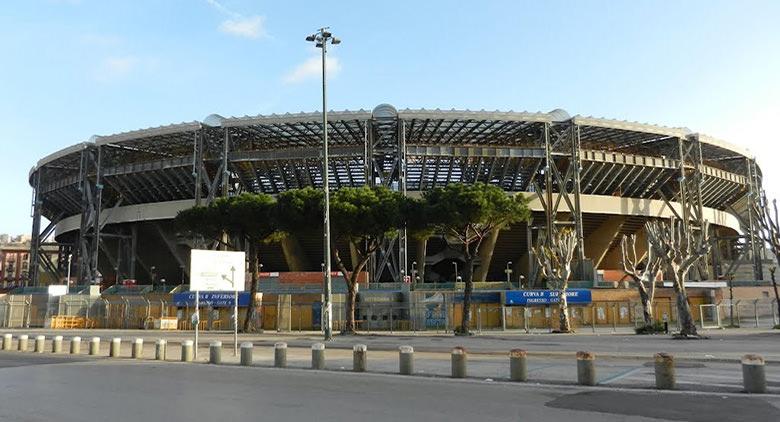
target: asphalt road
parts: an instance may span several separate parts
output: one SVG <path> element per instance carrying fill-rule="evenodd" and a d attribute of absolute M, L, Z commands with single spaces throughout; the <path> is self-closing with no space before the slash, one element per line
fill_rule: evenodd
<path fill-rule="evenodd" d="M 550 387 L 493 382 L 290 369 L 250 368 L 118 360 L 86 360 L 27 354 L 4 354 L 0 359 L 0 421 L 167 421 L 304 421 L 395 421 L 399 420 L 454 421 L 466 420 L 493 421 L 575 420 L 580 421 L 646 421 L 651 420 L 702 421 L 731 420 L 780 421 L 780 397 L 736 394 L 667 393 L 600 388 Z"/>

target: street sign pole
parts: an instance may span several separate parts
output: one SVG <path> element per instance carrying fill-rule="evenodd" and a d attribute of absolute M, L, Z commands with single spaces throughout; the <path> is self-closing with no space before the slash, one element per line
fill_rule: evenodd
<path fill-rule="evenodd" d="M 237 356 L 238 350 L 238 327 L 238 302 L 239 300 L 238 287 L 235 281 L 235 267 L 231 267 L 232 278 L 234 286 L 234 314 L 233 318 L 234 332 L 234 356 Z M 248 311 L 247 311 L 249 316 L 249 309 Z"/>
<path fill-rule="evenodd" d="M 199 326 L 199 292 L 197 289 L 195 292 L 195 313 L 192 318 L 195 325 L 194 344 L 194 357 L 197 361 L 198 346 Z"/>

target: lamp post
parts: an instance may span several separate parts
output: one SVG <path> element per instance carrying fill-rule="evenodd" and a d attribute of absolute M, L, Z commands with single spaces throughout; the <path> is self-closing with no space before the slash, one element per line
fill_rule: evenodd
<path fill-rule="evenodd" d="M 417 282 L 417 271 L 416 267 L 417 263 L 418 262 L 414 261 L 412 263 L 412 281 L 415 285 Z"/>
<path fill-rule="evenodd" d="M 454 261 L 453 263 L 455 271 L 454 278 L 455 282 L 459 281 L 458 280 L 458 268 L 457 261 Z"/>
<path fill-rule="evenodd" d="M 324 248 L 325 274 L 323 290 L 324 302 L 323 312 L 324 332 L 324 340 L 332 340 L 332 302 L 330 248 L 330 225 L 329 202 L 328 135 L 327 117 L 326 62 L 327 45 L 329 41 L 333 45 L 338 45 L 341 41 L 333 36 L 328 27 L 320 28 L 316 33 L 306 37 L 306 41 L 311 42 L 315 42 L 315 46 L 321 49 L 322 61 L 322 108 L 323 120 L 322 124 L 323 132 L 323 186 L 325 198 L 324 211 Z"/>
<path fill-rule="evenodd" d="M 511 289 L 511 275 L 513 271 L 510 267 L 511 267 L 512 263 L 510 260 L 509 262 L 507 262 L 505 270 L 506 275 L 506 279 L 507 283 Z"/>
<path fill-rule="evenodd" d="M 67 278 L 66 282 L 67 288 L 68 291 L 70 286 L 71 280 L 71 275 L 72 257 L 72 253 L 71 253 L 69 254 L 68 255 L 68 259 Z"/>

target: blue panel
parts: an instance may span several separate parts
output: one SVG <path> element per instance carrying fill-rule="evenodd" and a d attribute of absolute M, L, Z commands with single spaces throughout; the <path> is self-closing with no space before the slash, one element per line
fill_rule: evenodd
<path fill-rule="evenodd" d="M 505 304 L 509 306 L 533 306 L 540 305 L 540 306 L 558 303 L 559 299 L 559 291 L 555 290 L 521 290 L 517 291 L 509 291 L 505 292 Z M 592 302 L 591 289 L 566 289 L 567 303 L 575 305 L 589 304 Z"/>
<path fill-rule="evenodd" d="M 235 292 L 201 292 L 199 299 L 201 307 L 233 307 Z M 173 295 L 173 302 L 175 306 L 180 307 L 189 306 L 194 307 L 195 303 L 195 292 L 186 292 L 184 293 L 177 293 Z M 250 300 L 250 292 L 239 292 L 238 307 L 248 307 Z"/>
<path fill-rule="evenodd" d="M 500 293 L 496 292 L 481 292 L 479 293 L 472 293 L 471 298 L 471 303 L 501 303 Z M 455 294 L 454 301 L 456 303 L 463 303 L 464 297 L 463 293 Z"/>

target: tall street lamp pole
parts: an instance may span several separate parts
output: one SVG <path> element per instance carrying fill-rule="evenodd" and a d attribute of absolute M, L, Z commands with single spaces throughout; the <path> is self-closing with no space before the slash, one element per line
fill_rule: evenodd
<path fill-rule="evenodd" d="M 332 291 L 331 286 L 330 231 L 329 194 L 328 137 L 327 109 L 326 62 L 327 44 L 329 42 L 334 45 L 340 44 L 340 40 L 336 38 L 328 31 L 328 27 L 320 28 L 316 33 L 306 37 L 307 42 L 315 42 L 316 47 L 321 49 L 322 61 L 322 108 L 323 120 L 322 124 L 323 130 L 323 186 L 325 198 L 324 213 L 324 248 L 325 276 L 323 289 L 324 303 L 323 311 L 324 335 L 324 340 L 332 340 Z"/>

